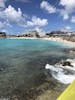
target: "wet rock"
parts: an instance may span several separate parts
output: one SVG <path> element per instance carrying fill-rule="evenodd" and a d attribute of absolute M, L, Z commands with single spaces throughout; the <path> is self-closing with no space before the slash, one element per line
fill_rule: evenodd
<path fill-rule="evenodd" d="M 48 90 L 50 91 L 55 91 L 56 90 L 57 91 L 58 88 L 60 88 L 61 86 L 58 86 L 59 84 L 56 80 L 53 80 L 53 79 L 49 80 L 47 78 L 44 83 L 38 86 L 38 87 L 33 87 L 29 89 L 25 89 L 25 90 L 19 90 L 19 89 L 16 89 L 12 92 L 12 94 L 9 100 L 36 100 L 38 96 L 39 96 L 43 94 Z M 63 86 L 63 85 L 62 86 Z"/>
<path fill-rule="evenodd" d="M 71 66 L 72 68 L 71 62 L 67 61 L 65 61 L 61 64 L 64 66 Z"/>

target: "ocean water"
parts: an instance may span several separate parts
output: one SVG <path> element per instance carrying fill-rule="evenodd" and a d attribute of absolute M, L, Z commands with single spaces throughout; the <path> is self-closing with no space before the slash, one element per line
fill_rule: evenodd
<path fill-rule="evenodd" d="M 48 64 L 54 64 L 58 62 L 63 59 L 72 58 L 74 58 L 75 56 L 74 54 L 68 54 L 64 52 L 64 49 L 68 48 L 68 46 L 62 43 L 50 41 L 42 40 L 33 40 L 27 39 L 29 40 L 19 39 L 0 39 L 0 97 L 3 96 L 10 95 L 14 90 L 19 89 L 23 90 L 26 89 L 30 88 L 34 86 L 38 86 L 40 83 L 38 78 L 44 74 L 45 65 Z"/>
<path fill-rule="evenodd" d="M 64 84 L 68 84 L 72 83 L 75 79 L 75 59 L 72 59 L 72 61 L 74 61 L 72 65 L 74 67 L 68 66 L 63 66 L 59 64 L 60 65 L 52 65 L 46 64 L 46 67 L 45 68 L 49 70 L 50 70 L 50 75 L 51 73 L 52 77 L 59 81 L 59 82 Z"/>

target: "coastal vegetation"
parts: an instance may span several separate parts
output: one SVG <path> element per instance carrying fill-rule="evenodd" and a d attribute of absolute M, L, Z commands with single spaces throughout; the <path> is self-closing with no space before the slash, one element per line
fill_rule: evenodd
<path fill-rule="evenodd" d="M 41 36 L 39 31 L 35 30 L 31 30 L 31 31 L 24 32 L 19 34 L 13 35 L 6 35 L 8 34 L 4 32 L 0 32 L 0 38 L 4 37 L 7 38 L 5 37 L 9 38 L 13 38 L 18 37 L 16 38 L 23 37 L 28 37 L 41 38 L 51 38 L 49 37 L 58 38 L 56 37 L 63 39 L 61 40 L 65 40 L 75 42 L 75 32 L 71 32 L 57 31 L 45 32 L 45 33 L 41 31 L 41 32 L 45 34 L 42 36 Z"/>
<path fill-rule="evenodd" d="M 40 36 L 38 32 L 36 31 L 30 31 L 30 32 L 23 34 L 18 35 L 18 37 L 35 37 L 40 38 Z"/>
<path fill-rule="evenodd" d="M 31 31 L 24 32 L 19 34 L 13 35 L 8 35 L 9 33 L 8 34 L 4 32 L 0 32 L 0 38 L 5 37 L 12 38 L 19 37 L 17 38 L 22 37 L 30 37 L 43 38 L 47 38 L 54 37 L 54 38 L 58 37 L 64 40 L 75 42 L 75 32 L 71 32 L 57 31 L 45 32 L 46 33 L 42 32 L 42 31 L 40 32 L 45 34 L 42 36 L 41 36 L 39 31 L 35 30 L 31 30 Z"/>

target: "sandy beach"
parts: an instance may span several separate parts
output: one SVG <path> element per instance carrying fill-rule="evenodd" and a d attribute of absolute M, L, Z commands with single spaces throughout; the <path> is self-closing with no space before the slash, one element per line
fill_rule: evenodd
<path fill-rule="evenodd" d="M 65 40 L 60 37 L 53 37 L 45 38 L 47 37 L 42 38 L 30 37 L 7 37 L 7 39 L 32 39 L 45 40 L 52 41 L 61 42 L 68 45 L 72 47 L 75 47 L 75 42 Z"/>
<path fill-rule="evenodd" d="M 75 42 L 65 40 L 59 37 L 52 37 L 48 38 L 43 38 L 46 40 L 55 41 L 64 43 L 72 47 L 75 47 Z"/>

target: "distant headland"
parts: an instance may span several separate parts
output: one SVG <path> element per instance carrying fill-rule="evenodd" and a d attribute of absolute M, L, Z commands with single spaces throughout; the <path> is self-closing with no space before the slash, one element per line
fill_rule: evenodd
<path fill-rule="evenodd" d="M 0 38 L 6 38 L 7 37 L 5 32 L 0 32 Z"/>
<path fill-rule="evenodd" d="M 59 38 L 63 40 L 74 42 L 75 42 L 75 32 L 71 32 L 59 31 L 58 31 L 44 32 L 44 31 L 40 29 L 38 32 L 38 30 L 34 30 L 26 31 L 22 33 L 15 35 L 17 34 L 13 35 L 8 35 L 8 34 L 4 32 L 0 32 L 0 38 L 5 38 L 16 39 L 14 38 L 20 39 L 18 38 L 23 39 L 41 39 L 39 38 L 44 39 L 51 39 L 56 40 L 54 39 L 59 40 L 56 38 Z"/>

